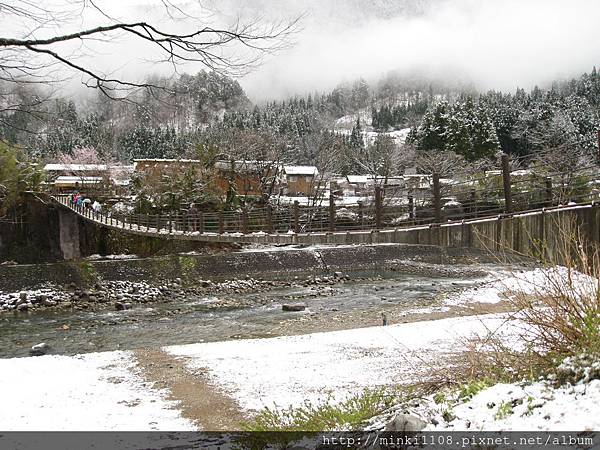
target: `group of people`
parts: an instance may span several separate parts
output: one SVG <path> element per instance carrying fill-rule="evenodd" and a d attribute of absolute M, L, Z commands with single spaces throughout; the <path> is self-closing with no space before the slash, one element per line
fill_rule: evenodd
<path fill-rule="evenodd" d="M 70 194 L 70 203 L 79 207 L 90 208 L 95 212 L 98 213 L 101 211 L 101 204 L 96 200 L 92 203 L 91 199 L 85 198 L 77 189 Z"/>

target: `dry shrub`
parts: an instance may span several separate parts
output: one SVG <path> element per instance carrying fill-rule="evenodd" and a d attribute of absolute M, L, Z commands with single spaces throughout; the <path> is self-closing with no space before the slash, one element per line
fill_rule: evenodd
<path fill-rule="evenodd" d="M 600 356 L 600 254 L 597 246 L 586 241 L 576 227 L 569 227 L 569 230 L 560 230 L 559 248 L 552 261 L 547 261 L 541 279 L 535 281 L 533 293 L 517 293 L 509 298 L 516 311 L 514 318 L 525 325 L 520 337 L 528 344 L 534 354 L 548 363 L 555 363 L 567 357 L 583 353 Z"/>

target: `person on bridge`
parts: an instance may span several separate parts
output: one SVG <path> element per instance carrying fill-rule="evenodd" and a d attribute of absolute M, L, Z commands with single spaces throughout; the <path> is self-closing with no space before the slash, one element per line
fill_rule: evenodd
<path fill-rule="evenodd" d="M 96 213 L 100 213 L 101 209 L 101 204 L 96 200 L 95 200 L 92 205 L 92 210 Z"/>
<path fill-rule="evenodd" d="M 192 232 L 194 232 L 198 230 L 198 224 L 199 212 L 194 203 L 192 203 L 189 208 L 188 213 L 190 227 Z"/>

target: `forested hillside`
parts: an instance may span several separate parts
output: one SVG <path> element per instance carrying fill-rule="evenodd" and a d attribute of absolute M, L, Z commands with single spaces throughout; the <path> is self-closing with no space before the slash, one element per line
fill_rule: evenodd
<path fill-rule="evenodd" d="M 252 104 L 238 82 L 228 77 L 209 72 L 181 76 L 174 81 L 153 77 L 148 80 L 154 87 L 117 102 L 101 95 L 77 107 L 74 101 L 54 96 L 26 84 L 10 94 L 12 106 L 3 109 L 0 133 L 7 143 L 23 147 L 31 156 L 47 160 L 84 148 L 93 150 L 100 159 L 126 161 L 136 158 L 166 158 L 197 157 L 199 153 L 228 157 L 271 156 L 291 162 L 317 164 L 327 169 L 347 173 L 367 170 L 363 161 L 371 156 L 366 147 L 387 144 L 363 139 L 366 131 L 383 135 L 394 130 L 411 129 L 406 142 L 413 150 L 430 153 L 451 152 L 469 161 L 493 158 L 499 150 L 518 156 L 534 154 L 542 150 L 561 148 L 573 152 L 593 153 L 597 148 L 597 132 L 599 128 L 600 76 L 595 68 L 590 72 L 570 81 L 555 82 L 549 89 L 535 88 L 530 92 L 520 89 L 513 93 L 492 92 L 479 93 L 471 86 L 413 76 L 388 75 L 377 82 L 369 83 L 362 79 L 341 85 L 327 93 L 313 93 L 280 101 L 269 101 Z M 332 153 L 338 156 L 335 162 L 327 160 Z"/>

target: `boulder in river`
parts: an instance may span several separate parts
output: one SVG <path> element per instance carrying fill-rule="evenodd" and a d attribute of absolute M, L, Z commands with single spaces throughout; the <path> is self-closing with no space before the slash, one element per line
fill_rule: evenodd
<path fill-rule="evenodd" d="M 115 302 L 115 309 L 119 311 L 129 309 L 131 309 L 131 305 L 130 303 L 120 302 Z"/>
<path fill-rule="evenodd" d="M 285 311 L 289 311 L 296 312 L 303 311 L 306 309 L 306 305 L 303 303 L 297 303 L 295 304 L 283 304 L 282 306 L 282 310 Z"/>
<path fill-rule="evenodd" d="M 31 356 L 40 356 L 44 355 L 50 350 L 50 346 L 46 343 L 40 343 L 31 347 L 31 348 L 29 352 Z"/>

